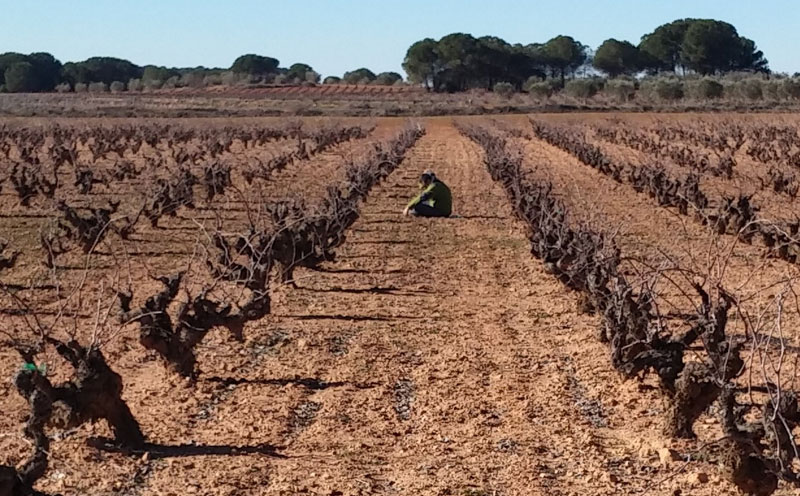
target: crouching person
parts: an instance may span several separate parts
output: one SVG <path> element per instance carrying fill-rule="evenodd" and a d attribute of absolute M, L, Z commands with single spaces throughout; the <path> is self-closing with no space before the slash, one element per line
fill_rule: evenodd
<path fill-rule="evenodd" d="M 403 213 L 406 215 L 411 215 L 423 217 L 449 217 L 452 212 L 452 199 L 451 192 L 447 185 L 439 179 L 436 176 L 432 171 L 428 170 L 421 175 L 420 182 L 420 186 L 421 192 L 409 202 Z"/>

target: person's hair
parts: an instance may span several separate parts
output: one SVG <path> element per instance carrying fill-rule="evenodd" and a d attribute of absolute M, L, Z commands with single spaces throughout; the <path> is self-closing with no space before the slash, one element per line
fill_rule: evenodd
<path fill-rule="evenodd" d="M 431 172 L 426 172 L 421 175 L 420 180 L 423 183 L 427 183 L 432 182 L 435 180 L 435 176 L 436 175 Z"/>

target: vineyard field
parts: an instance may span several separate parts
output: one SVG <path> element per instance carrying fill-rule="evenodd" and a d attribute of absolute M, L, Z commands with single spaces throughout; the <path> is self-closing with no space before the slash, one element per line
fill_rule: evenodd
<path fill-rule="evenodd" d="M 800 117 L 793 114 L 574 114 L 424 118 L 58 119 L 16 118 L 0 121 L 0 465 L 0 496 L 42 495 L 498 495 L 790 495 L 800 488 L 798 364 L 800 357 Z M 408 218 L 401 213 L 425 169 L 432 169 L 453 191 L 454 217 L 443 219 Z"/>

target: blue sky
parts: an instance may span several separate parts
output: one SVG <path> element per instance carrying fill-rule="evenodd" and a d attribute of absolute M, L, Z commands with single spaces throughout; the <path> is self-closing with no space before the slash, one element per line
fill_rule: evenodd
<path fill-rule="evenodd" d="M 610 37 L 638 42 L 641 35 L 670 20 L 687 17 L 715 18 L 732 23 L 742 35 L 752 38 L 766 55 L 773 70 L 787 72 L 800 71 L 800 4 L 794 0 L 560 0 L 536 1 L 490 0 L 287 0 L 271 1 L 241 0 L 0 0 L 0 51 L 48 51 L 64 62 L 100 55 L 118 56 L 142 65 L 194 66 L 198 65 L 228 67 L 239 54 L 256 53 L 277 57 L 284 66 L 296 62 L 306 62 L 324 75 L 341 75 L 344 71 L 365 66 L 377 72 L 389 70 L 402 72 L 400 66 L 408 45 L 424 37 L 439 37 L 452 32 L 467 32 L 476 36 L 497 35 L 512 43 L 542 42 L 558 34 L 567 34 L 594 48 Z"/>

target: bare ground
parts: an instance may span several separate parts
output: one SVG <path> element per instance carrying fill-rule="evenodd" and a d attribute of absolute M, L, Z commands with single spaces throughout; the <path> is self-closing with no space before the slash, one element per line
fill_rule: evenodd
<path fill-rule="evenodd" d="M 199 384 L 193 388 L 171 376 L 128 335 L 119 338 L 108 358 L 125 379 L 125 397 L 151 443 L 144 452 L 124 453 L 88 446 L 85 439 L 110 435 L 104 425 L 84 427 L 53 444 L 51 470 L 39 489 L 64 494 L 184 495 L 297 494 L 330 495 L 525 495 L 737 494 L 707 463 L 659 459 L 658 450 L 669 447 L 683 460 L 695 452 L 697 445 L 671 443 L 660 435 L 662 403 L 657 393 L 635 382 L 623 382 L 611 368 L 605 347 L 594 338 L 598 319 L 576 313 L 576 295 L 567 291 L 531 256 L 521 223 L 513 218 L 505 195 L 484 170 L 480 148 L 458 134 L 449 121 L 430 121 L 427 135 L 413 148 L 403 165 L 372 193 L 337 260 L 320 271 L 297 271 L 299 289 L 278 288 L 271 316 L 247 329 L 245 344 L 231 342 L 216 332 L 201 345 Z M 457 218 L 442 220 L 407 219 L 399 215 L 422 170 L 432 167 L 452 187 Z M 27 449 L 19 434 L 23 403 L 7 383 L 1 384 L 3 417 L 0 462 L 16 462 Z M 0 372 L 8 378 L 17 365 L 14 356 L 3 351 Z M 630 205 L 640 220 L 656 211 L 638 200 Z M 561 166 L 567 160 L 548 149 L 545 156 Z M 698 482 L 698 473 L 709 474 L 708 482 Z"/>

